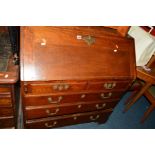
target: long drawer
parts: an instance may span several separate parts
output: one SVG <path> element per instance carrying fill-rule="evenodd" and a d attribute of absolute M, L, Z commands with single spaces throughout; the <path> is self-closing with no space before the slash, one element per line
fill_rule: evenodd
<path fill-rule="evenodd" d="M 0 85 L 0 94 L 9 93 L 11 92 L 11 87 L 9 86 L 4 85 Z"/>
<path fill-rule="evenodd" d="M 6 128 L 15 127 L 15 124 L 13 116 L 9 116 L 11 117 L 0 117 L 0 128 Z"/>
<path fill-rule="evenodd" d="M 53 93 L 70 92 L 74 92 L 88 90 L 88 91 L 90 90 L 94 91 L 93 90 L 103 91 L 108 90 L 126 90 L 129 84 L 129 81 L 118 81 L 115 80 L 111 81 L 82 81 L 78 82 L 66 81 L 46 82 L 25 82 L 24 87 L 24 92 L 27 94 L 40 94 Z"/>
<path fill-rule="evenodd" d="M 91 102 L 87 103 L 87 102 L 76 103 L 61 105 L 54 106 L 52 105 L 46 106 L 42 106 L 26 107 L 25 110 L 25 115 L 26 119 L 33 119 L 47 117 L 61 115 L 71 114 L 85 112 L 93 111 L 98 110 L 103 110 L 107 109 L 114 108 L 117 103 L 117 101 L 109 101 L 105 102 Z"/>
<path fill-rule="evenodd" d="M 13 116 L 14 115 L 13 108 L 11 108 L 1 107 L 0 110 L 0 117 Z"/>
<path fill-rule="evenodd" d="M 11 95 L 9 94 L 0 94 L 0 107 L 11 107 L 12 106 L 12 102 Z"/>
<path fill-rule="evenodd" d="M 98 101 L 106 101 L 108 99 L 118 99 L 122 96 L 123 92 L 121 91 L 118 91 L 114 92 L 90 92 L 75 94 L 60 94 L 38 95 L 39 96 L 32 95 L 28 95 L 24 97 L 23 98 L 24 104 L 27 106 L 31 106 L 48 105 L 55 105 L 67 103 L 83 102 Z"/>
<path fill-rule="evenodd" d="M 109 116 L 112 111 L 112 110 L 108 109 L 110 110 L 105 110 L 97 111 L 93 112 L 81 113 L 70 115 L 59 116 L 55 117 L 51 117 L 42 119 L 28 120 L 26 121 L 25 126 L 27 128 L 31 128 L 35 129 L 40 128 L 42 129 L 59 127 L 67 125 L 71 125 L 75 124 L 91 122 L 98 122 L 103 123 L 107 120 Z"/>

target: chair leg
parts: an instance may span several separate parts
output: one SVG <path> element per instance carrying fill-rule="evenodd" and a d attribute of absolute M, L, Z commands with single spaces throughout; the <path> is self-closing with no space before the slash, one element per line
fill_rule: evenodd
<path fill-rule="evenodd" d="M 155 108 L 155 106 L 153 105 L 151 105 L 144 114 L 144 115 L 141 120 L 140 122 L 143 123 L 144 123 L 144 122 L 148 117 L 150 114 Z"/>
<path fill-rule="evenodd" d="M 130 100 L 130 101 L 125 107 L 124 112 L 127 112 L 125 111 L 129 110 L 130 107 L 140 98 L 143 94 L 151 85 L 150 83 L 146 83 L 144 87 L 134 96 L 132 100 Z"/>
<path fill-rule="evenodd" d="M 131 94 L 124 103 L 124 105 L 127 105 L 132 99 L 135 95 L 136 95 L 137 91 L 132 91 Z"/>

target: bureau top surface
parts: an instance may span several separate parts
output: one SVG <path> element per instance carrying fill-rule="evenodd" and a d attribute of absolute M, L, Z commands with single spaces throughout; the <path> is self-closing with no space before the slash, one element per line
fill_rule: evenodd
<path fill-rule="evenodd" d="M 21 27 L 21 37 L 20 35 L 21 43 L 20 47 L 21 49 L 21 81 L 38 81 L 61 80 L 71 80 L 88 79 L 119 78 L 134 78 L 135 74 L 135 64 L 134 43 L 131 38 L 126 38 L 122 37 L 117 33 L 111 30 L 100 27 Z"/>

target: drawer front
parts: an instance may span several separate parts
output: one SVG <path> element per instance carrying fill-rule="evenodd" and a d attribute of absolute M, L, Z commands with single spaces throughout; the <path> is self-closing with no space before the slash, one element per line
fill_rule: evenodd
<path fill-rule="evenodd" d="M 97 102 L 81 103 L 69 104 L 57 106 L 49 106 L 33 107 L 26 107 L 25 113 L 26 117 L 26 119 L 33 119 L 47 117 L 61 115 L 71 114 L 85 112 L 93 111 L 98 110 L 103 110 L 111 108 L 114 108 L 117 103 L 116 101 L 110 102 L 106 101 L 108 102 Z"/>
<path fill-rule="evenodd" d="M 16 126 L 15 125 L 14 118 L 12 117 L 8 117 L 2 118 L 1 116 L 0 121 L 0 128 L 8 128 Z"/>
<path fill-rule="evenodd" d="M 87 90 L 93 90 L 97 91 L 106 90 L 125 90 L 127 89 L 129 85 L 129 81 L 100 81 L 92 82 L 94 81 L 76 82 L 69 82 L 66 81 L 62 82 L 56 82 L 50 83 L 44 82 L 32 83 L 28 83 L 24 85 L 24 93 L 29 94 L 43 94 L 54 93 L 71 92 L 77 92 Z"/>
<path fill-rule="evenodd" d="M 104 110 L 102 111 L 90 112 L 84 113 L 80 113 L 72 115 L 68 115 L 53 117 L 41 119 L 31 120 L 26 121 L 25 126 L 27 128 L 33 128 L 35 129 L 40 128 L 42 129 L 59 127 L 69 125 L 77 124 L 81 123 L 94 122 L 100 122 L 104 123 L 108 118 L 110 114 L 113 111 L 109 110 L 105 111 Z"/>
<path fill-rule="evenodd" d="M 2 85 L 0 85 L 0 94 L 6 93 L 10 93 L 11 91 L 11 87 Z"/>
<path fill-rule="evenodd" d="M 4 106 L 10 106 L 8 107 L 12 106 L 12 104 L 11 95 L 1 95 L 0 93 L 0 107 L 4 107 L 2 106 L 6 107 Z"/>
<path fill-rule="evenodd" d="M 14 114 L 13 109 L 11 108 L 6 108 L 2 107 L 1 109 L 0 107 L 0 117 L 2 117 L 13 116 Z"/>
<path fill-rule="evenodd" d="M 95 82 L 89 82 L 88 85 L 88 89 L 91 90 L 99 90 L 97 91 L 102 90 L 126 90 L 129 86 L 129 81 L 105 81 L 99 82 L 101 81 L 97 82 L 99 81 Z"/>
<path fill-rule="evenodd" d="M 43 83 L 30 83 L 26 85 L 24 85 L 24 92 L 27 94 L 39 94 L 54 93 L 68 92 L 68 91 L 72 92 L 77 91 L 81 91 L 86 89 L 86 84 L 88 83 L 84 82 L 59 82 L 47 83 L 41 82 Z"/>
<path fill-rule="evenodd" d="M 48 105 L 57 105 L 67 103 L 83 102 L 98 101 L 106 101 L 108 99 L 119 99 L 122 95 L 123 92 L 101 92 L 99 93 L 89 93 L 73 94 L 67 94 L 57 95 L 41 96 L 35 96 L 23 97 L 24 104 L 27 106 L 31 106 Z"/>

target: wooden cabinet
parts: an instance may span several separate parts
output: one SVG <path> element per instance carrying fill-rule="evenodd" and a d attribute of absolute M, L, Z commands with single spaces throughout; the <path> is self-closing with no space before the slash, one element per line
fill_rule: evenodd
<path fill-rule="evenodd" d="M 122 96 L 135 78 L 135 58 L 134 43 L 133 39 L 120 36 L 119 34 L 104 27 L 21 27 L 21 53 L 20 57 L 21 63 L 21 91 L 24 120 L 24 128 L 51 128 L 87 122 L 95 122 L 104 123 L 108 118 Z"/>
<path fill-rule="evenodd" d="M 17 121 L 16 112 L 17 102 L 15 96 L 15 84 L 18 80 L 19 75 L 19 69 L 18 65 L 15 65 L 15 61 L 14 57 L 12 53 L 10 38 L 7 27 L 0 27 L 0 128 L 16 128 L 17 126 Z"/>
<path fill-rule="evenodd" d="M 10 63 L 8 67 L 8 70 L 7 72 L 0 72 L 0 128 L 16 128 L 17 126 L 17 102 L 15 98 L 15 83 L 17 82 L 18 78 L 18 66 L 11 64 L 12 60 L 13 59 L 10 59 Z M 11 70 L 9 70 L 10 67 Z"/>

